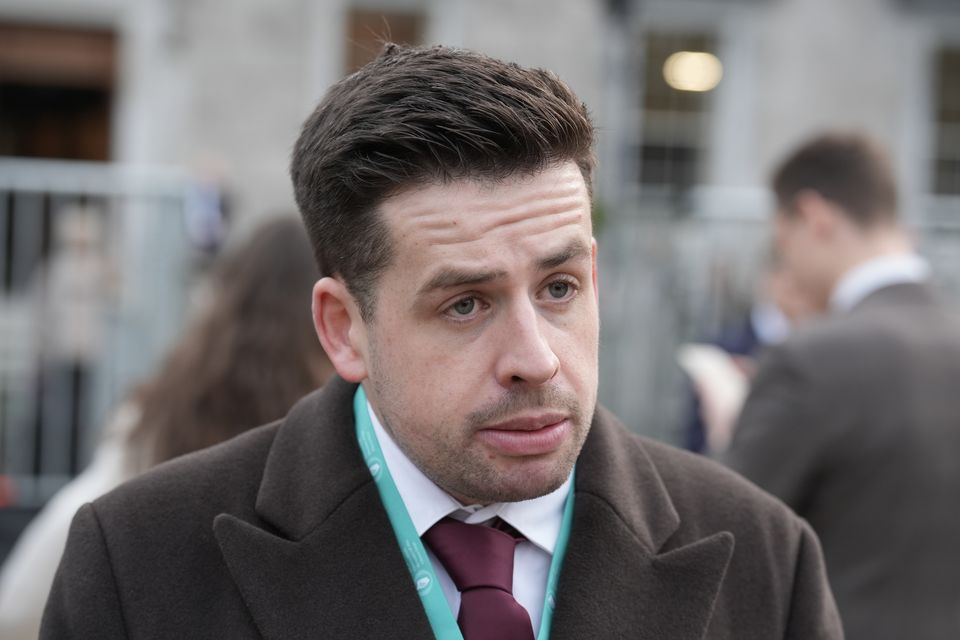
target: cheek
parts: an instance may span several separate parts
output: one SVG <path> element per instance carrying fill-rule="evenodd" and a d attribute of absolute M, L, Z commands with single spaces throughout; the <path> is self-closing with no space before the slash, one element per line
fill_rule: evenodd
<path fill-rule="evenodd" d="M 588 384 L 592 377 L 596 377 L 599 353 L 599 318 L 595 308 L 585 308 L 577 318 L 570 318 L 569 322 L 559 327 L 551 342 L 552 348 L 570 375 L 576 378 L 578 384 Z"/>
<path fill-rule="evenodd" d="M 801 241 L 796 238 L 792 238 L 784 241 L 780 248 L 780 254 L 784 265 L 789 272 L 796 274 L 802 279 L 809 271 L 811 254 Z"/>
<path fill-rule="evenodd" d="M 469 349 L 446 344 L 441 348 L 432 340 L 413 340 L 408 337 L 404 343 L 404 348 L 398 351 L 392 365 L 393 376 L 404 390 L 404 396 L 413 400 L 407 403 L 408 411 L 441 419 L 450 418 L 461 409 L 456 400 L 470 397 L 479 389 L 477 377 L 481 370 L 480 357 L 472 357 Z"/>
<path fill-rule="evenodd" d="M 781 260 L 789 267 L 795 266 L 795 255 L 794 242 L 791 241 L 791 237 L 785 232 L 781 231 L 774 236 L 774 246 L 779 255 Z"/>

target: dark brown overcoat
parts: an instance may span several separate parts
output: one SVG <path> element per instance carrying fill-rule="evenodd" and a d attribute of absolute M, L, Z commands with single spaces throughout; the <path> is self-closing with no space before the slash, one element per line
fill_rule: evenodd
<path fill-rule="evenodd" d="M 355 387 L 339 380 L 301 401 L 285 420 L 254 430 L 227 443 L 165 464 L 85 507 L 77 514 L 44 618 L 42 639 L 181 638 L 268 639 L 325 638 L 430 638 L 431 631 L 369 471 L 364 464 L 354 435 L 352 401 Z M 552 639 L 629 638 L 653 640 L 717 638 L 818 640 L 842 638 L 833 600 L 827 586 L 818 542 L 808 526 L 779 502 L 711 461 L 632 435 L 610 413 L 599 410 L 577 466 L 573 528 L 559 584 Z"/>

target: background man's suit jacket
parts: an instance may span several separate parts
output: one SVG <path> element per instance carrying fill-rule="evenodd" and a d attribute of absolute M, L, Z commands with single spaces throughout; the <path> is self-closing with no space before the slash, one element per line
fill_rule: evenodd
<path fill-rule="evenodd" d="M 829 318 L 766 352 L 727 456 L 729 465 L 785 501 L 812 525 L 822 543 L 831 582 L 849 640 L 960 638 L 960 320 L 937 302 L 925 285 L 899 284 L 876 291 L 847 314 Z"/>
<path fill-rule="evenodd" d="M 355 387 L 337 379 L 299 403 L 284 421 L 253 431 L 223 445 L 165 464 L 85 507 L 77 514 L 44 618 L 42 638 L 104 639 L 113 638 L 430 638 L 430 629 L 375 487 L 355 441 L 352 402 Z M 839 622 L 825 578 L 818 543 L 809 528 L 780 503 L 713 462 L 630 435 L 610 413 L 600 409 L 578 463 L 572 531 L 559 585 L 553 639 L 636 638 L 653 640 L 714 638 L 811 640 L 840 638 Z"/>

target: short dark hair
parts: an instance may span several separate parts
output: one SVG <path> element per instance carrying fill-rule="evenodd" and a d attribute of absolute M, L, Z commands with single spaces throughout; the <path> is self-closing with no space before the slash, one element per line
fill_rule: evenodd
<path fill-rule="evenodd" d="M 786 159 L 774 174 L 772 183 L 779 207 L 789 214 L 796 196 L 803 190 L 812 190 L 841 207 L 851 220 L 864 228 L 895 221 L 897 214 L 897 188 L 887 157 L 874 142 L 860 134 L 830 133 L 816 137 L 802 146 Z"/>
<path fill-rule="evenodd" d="M 333 86 L 305 123 L 293 151 L 291 173 L 296 199 L 311 241 L 321 276 L 340 275 L 358 302 L 365 320 L 372 318 L 375 281 L 392 259 L 392 248 L 385 225 L 375 209 L 384 199 L 405 189 L 429 183 L 462 179 L 501 180 L 515 174 L 534 173 L 566 161 L 575 161 L 590 189 L 593 166 L 593 128 L 585 105 L 551 72 L 508 63 L 466 50 L 445 47 L 409 48 L 387 43 L 378 58 Z"/>

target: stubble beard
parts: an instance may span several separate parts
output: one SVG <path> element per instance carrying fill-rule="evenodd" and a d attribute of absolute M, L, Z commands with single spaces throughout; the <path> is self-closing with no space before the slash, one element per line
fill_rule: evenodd
<path fill-rule="evenodd" d="M 380 400 L 378 409 L 384 427 L 407 457 L 434 483 L 463 504 L 485 504 L 528 500 L 548 494 L 559 488 L 569 476 L 588 434 L 595 409 L 595 400 L 587 411 L 574 395 L 554 387 L 512 391 L 496 401 L 468 414 L 463 425 L 453 429 L 448 425 L 418 425 L 412 429 L 396 428 L 410 423 L 396 412 L 404 406 L 402 398 L 396 397 L 396 387 L 387 379 L 378 376 L 378 382 L 371 385 L 376 396 Z M 570 434 L 561 449 L 544 455 L 507 459 L 492 453 L 474 436 L 479 429 L 532 408 L 560 410 L 569 416 Z"/>

